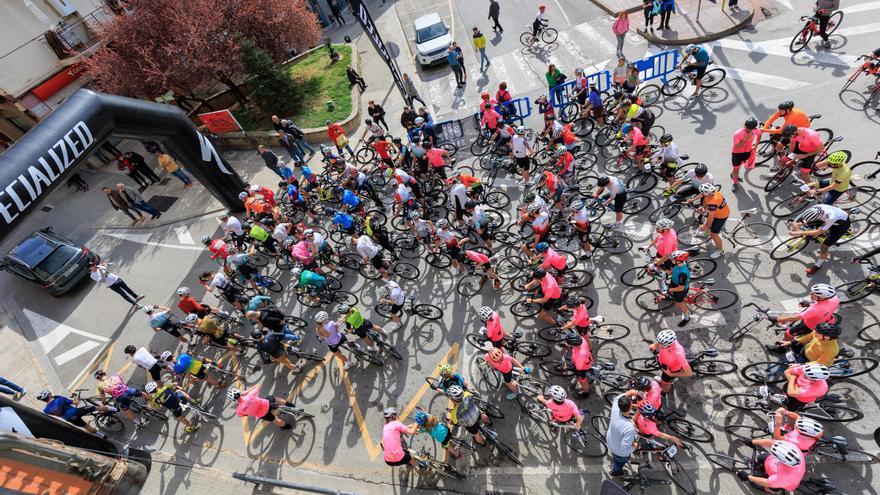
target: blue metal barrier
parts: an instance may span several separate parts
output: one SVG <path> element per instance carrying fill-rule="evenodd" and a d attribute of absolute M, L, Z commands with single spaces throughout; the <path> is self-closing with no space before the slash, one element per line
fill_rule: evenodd
<path fill-rule="evenodd" d="M 659 78 L 663 83 L 667 83 L 666 75 L 675 71 L 675 67 L 679 62 L 679 52 L 676 50 L 668 50 L 637 61 L 635 63 L 636 67 L 639 71 L 640 80 L 643 82 Z"/>
<path fill-rule="evenodd" d="M 559 108 L 567 103 L 574 88 L 576 80 L 572 80 L 550 88 L 550 94 L 551 102 L 554 108 Z M 595 84 L 600 92 L 607 92 L 611 87 L 611 75 L 609 71 L 602 71 L 586 76 L 589 86 Z"/>
<path fill-rule="evenodd" d="M 496 104 L 495 109 L 500 114 L 505 115 L 504 107 L 511 108 L 513 112 L 508 112 L 509 116 L 508 121 L 512 124 L 518 121 L 518 125 L 524 125 L 524 119 L 532 114 L 532 109 L 531 103 L 529 97 L 521 97 L 502 104 Z M 473 115 L 474 124 L 476 128 L 480 128 L 480 113 L 478 112 Z"/>

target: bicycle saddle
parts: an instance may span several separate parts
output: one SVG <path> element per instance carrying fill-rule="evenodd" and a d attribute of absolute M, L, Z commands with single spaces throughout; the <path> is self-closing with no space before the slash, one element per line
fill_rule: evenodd
<path fill-rule="evenodd" d="M 846 348 L 840 348 L 839 351 L 839 355 L 840 355 L 847 358 L 852 358 L 855 354 L 855 353 L 852 349 Z"/>
<path fill-rule="evenodd" d="M 742 215 L 752 215 L 757 213 L 757 208 L 750 208 L 752 209 L 745 210 L 741 210 L 740 213 Z"/>
<path fill-rule="evenodd" d="M 809 482 L 819 488 L 825 491 L 837 491 L 836 487 L 830 479 L 826 478 L 810 478 Z"/>
<path fill-rule="evenodd" d="M 837 394 L 828 394 L 822 398 L 822 400 L 834 403 L 839 403 L 844 402 L 844 401 L 843 397 Z"/>
<path fill-rule="evenodd" d="M 703 350 L 703 355 L 707 357 L 711 357 L 713 358 L 718 356 L 718 352 L 717 349 L 713 348 L 709 348 L 704 351 Z"/>
<path fill-rule="evenodd" d="M 845 438 L 841 436 L 833 436 L 829 438 L 826 438 L 827 441 L 834 445 L 838 447 L 844 447 L 848 446 L 848 440 Z"/>
<path fill-rule="evenodd" d="M 514 338 L 521 338 L 524 334 L 522 330 L 515 330 L 514 333 Z"/>
<path fill-rule="evenodd" d="M 704 285 L 712 285 L 715 283 L 715 279 L 713 278 L 708 278 L 701 281 L 700 282 Z"/>
<path fill-rule="evenodd" d="M 615 368 L 615 363 L 610 361 L 606 362 L 602 362 L 601 365 L 602 369 L 609 370 L 614 370 Z"/>
<path fill-rule="evenodd" d="M 822 117 L 822 114 L 812 114 L 814 115 L 809 115 L 809 119 L 812 120 L 817 119 Z"/>
<path fill-rule="evenodd" d="M 845 138 L 842 136 L 837 136 L 833 138 L 829 141 L 833 143 L 842 141 Z"/>

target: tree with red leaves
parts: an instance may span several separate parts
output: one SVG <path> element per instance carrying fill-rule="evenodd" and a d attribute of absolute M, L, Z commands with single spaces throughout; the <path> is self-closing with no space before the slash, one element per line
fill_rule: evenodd
<path fill-rule="evenodd" d="M 109 93 L 146 98 L 153 98 L 172 90 L 179 94 L 187 94 L 207 84 L 218 81 L 234 90 L 235 86 L 232 79 L 241 74 L 240 40 L 249 38 L 280 62 L 292 49 L 301 50 L 315 45 L 320 41 L 321 29 L 316 16 L 307 10 L 304 1 L 250 0 L 246 1 L 210 0 L 129 0 L 130 14 L 118 16 L 105 26 L 100 35 L 101 48 L 84 62 L 98 89 Z"/>

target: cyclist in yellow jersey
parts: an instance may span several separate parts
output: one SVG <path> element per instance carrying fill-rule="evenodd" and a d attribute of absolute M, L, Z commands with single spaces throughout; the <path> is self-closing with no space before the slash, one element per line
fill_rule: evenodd
<path fill-rule="evenodd" d="M 172 383 L 166 384 L 159 388 L 157 382 L 148 382 L 145 386 L 145 391 L 151 406 L 156 409 L 167 408 L 178 421 L 185 425 L 186 432 L 193 432 L 198 430 L 199 426 L 193 424 L 185 417 L 181 402 L 196 402 L 181 387 Z"/>
<path fill-rule="evenodd" d="M 823 204 L 832 205 L 851 187 L 852 171 L 846 162 L 847 156 L 845 152 L 838 151 L 830 154 L 827 158 L 816 163 L 816 169 L 821 170 L 830 167 L 832 171 L 830 179 L 822 179 L 818 181 L 809 183 L 813 189 L 810 194 L 826 194 L 822 200 Z"/>
<path fill-rule="evenodd" d="M 797 337 L 793 340 L 780 343 L 779 350 L 791 349 L 794 359 L 798 362 L 814 362 L 828 366 L 834 363 L 840 349 L 837 340 L 841 332 L 840 326 L 833 323 L 819 323 L 812 332 Z"/>

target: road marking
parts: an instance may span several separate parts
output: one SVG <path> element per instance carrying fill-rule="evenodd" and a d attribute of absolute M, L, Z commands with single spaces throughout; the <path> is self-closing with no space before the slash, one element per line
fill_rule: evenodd
<path fill-rule="evenodd" d="M 51 319 L 25 308 L 22 308 L 23 313 L 30 323 L 36 335 L 38 341 L 47 354 L 51 351 L 63 340 L 70 334 L 75 334 L 102 342 L 108 342 L 108 338 L 79 330 Z"/>
<path fill-rule="evenodd" d="M 772 75 L 760 72 L 751 71 L 743 69 L 731 67 L 725 67 L 728 77 L 749 83 L 773 88 L 786 91 L 789 91 L 809 86 L 809 83 Z"/>
<path fill-rule="evenodd" d="M 520 50 L 514 50 L 512 53 L 513 57 L 520 69 L 522 76 L 528 79 L 528 90 L 536 89 L 543 86 L 542 81 L 531 66 L 526 60 L 524 56 Z"/>
<path fill-rule="evenodd" d="M 880 1 L 875 1 L 846 7 L 839 9 L 841 11 L 847 14 L 857 13 L 871 10 L 880 9 Z"/>
<path fill-rule="evenodd" d="M 559 32 L 559 36 L 562 46 L 565 46 L 569 51 L 579 61 L 581 66 L 587 66 L 591 64 L 591 58 L 582 52 L 576 43 L 564 32 Z"/>
<path fill-rule="evenodd" d="M 490 65 L 498 81 L 507 82 L 508 90 L 513 94 L 518 94 L 517 87 L 513 80 L 511 79 L 506 65 L 503 58 L 509 54 L 504 54 L 506 55 L 494 57 L 490 59 Z"/>
<path fill-rule="evenodd" d="M 565 9 L 563 9 L 558 0 L 554 0 L 554 4 L 555 3 L 562 14 L 566 21 L 567 25 L 571 25 L 571 22 L 569 18 L 566 13 Z"/>
<path fill-rule="evenodd" d="M 573 27 L 586 37 L 594 46 L 597 45 L 605 50 L 609 54 L 615 53 L 616 47 L 608 40 L 603 36 L 594 28 L 587 23 L 582 23 Z"/>
<path fill-rule="evenodd" d="M 56 365 L 61 366 L 74 359 L 90 351 L 95 348 L 100 346 L 100 342 L 91 341 L 87 341 L 59 355 L 54 358 Z"/>
<path fill-rule="evenodd" d="M 204 249 L 199 246 L 191 246 L 171 244 L 150 241 L 152 234 L 125 233 L 115 232 L 98 232 L 102 235 L 140 244 L 160 247 L 196 251 L 201 251 Z"/>
<path fill-rule="evenodd" d="M 174 230 L 177 237 L 179 243 L 185 245 L 195 245 L 195 242 L 187 226 L 183 226 L 175 227 Z"/>
<path fill-rule="evenodd" d="M 794 10 L 792 4 L 790 0 L 777 0 L 775 1 L 790 10 Z"/>
<path fill-rule="evenodd" d="M 698 330 L 706 328 L 710 328 L 726 326 L 728 323 L 721 311 L 708 311 L 695 314 L 692 310 L 689 324 L 683 327 L 678 327 L 678 324 L 681 319 L 680 315 L 664 317 L 661 324 L 661 328 L 673 329 L 678 332 L 692 330 Z"/>

